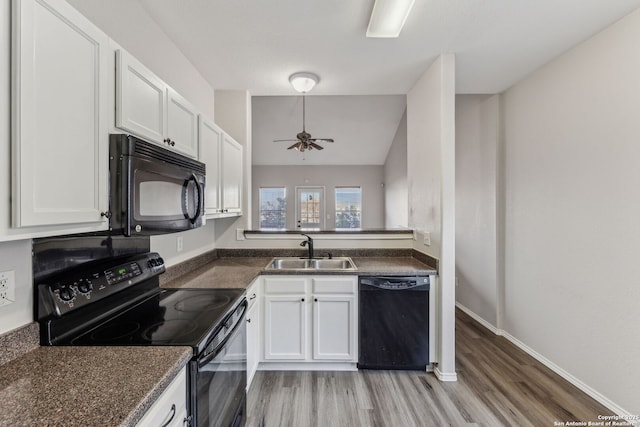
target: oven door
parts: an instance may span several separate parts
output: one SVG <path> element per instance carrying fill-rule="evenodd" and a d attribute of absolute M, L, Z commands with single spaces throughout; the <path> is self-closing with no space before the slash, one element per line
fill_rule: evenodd
<path fill-rule="evenodd" d="M 235 324 L 228 329 L 231 330 L 214 351 L 207 356 L 191 362 L 191 371 L 192 379 L 191 390 L 192 412 L 195 416 L 195 425 L 199 427 L 204 426 L 210 427 L 229 426 L 237 427 L 246 425 L 246 323 L 245 318 L 246 300 L 236 310 L 235 315 L 229 316 L 234 319 Z"/>

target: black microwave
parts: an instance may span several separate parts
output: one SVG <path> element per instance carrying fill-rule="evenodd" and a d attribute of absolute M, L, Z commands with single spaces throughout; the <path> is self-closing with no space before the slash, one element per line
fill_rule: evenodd
<path fill-rule="evenodd" d="M 202 226 L 205 222 L 204 211 L 205 164 L 127 134 L 111 134 L 109 142 L 110 204 L 110 227 L 113 232 L 127 236 L 164 234 L 192 229 Z"/>

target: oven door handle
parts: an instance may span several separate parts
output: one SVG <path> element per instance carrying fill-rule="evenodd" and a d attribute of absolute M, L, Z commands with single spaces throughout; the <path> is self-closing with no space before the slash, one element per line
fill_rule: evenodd
<path fill-rule="evenodd" d="M 220 351 L 227 343 L 236 333 L 239 328 L 244 325 L 244 320 L 246 311 L 248 304 L 245 298 L 238 308 L 242 307 L 242 313 L 233 329 L 223 340 L 216 348 L 206 355 L 205 354 L 204 358 L 198 361 L 198 369 L 206 365 L 218 355 Z"/>

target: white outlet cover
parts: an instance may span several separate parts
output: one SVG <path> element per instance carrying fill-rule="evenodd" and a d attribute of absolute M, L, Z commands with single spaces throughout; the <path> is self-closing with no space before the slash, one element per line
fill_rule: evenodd
<path fill-rule="evenodd" d="M 15 301 L 15 273 L 12 269 L 11 271 L 0 272 L 0 306 L 6 305 L 11 303 Z"/>
<path fill-rule="evenodd" d="M 429 246 L 431 245 L 431 241 L 430 234 L 429 232 L 425 232 L 423 236 L 423 243 L 425 246 Z"/>
<path fill-rule="evenodd" d="M 181 252 L 183 249 L 183 238 L 182 236 L 178 236 L 176 241 L 177 243 L 177 252 Z"/>

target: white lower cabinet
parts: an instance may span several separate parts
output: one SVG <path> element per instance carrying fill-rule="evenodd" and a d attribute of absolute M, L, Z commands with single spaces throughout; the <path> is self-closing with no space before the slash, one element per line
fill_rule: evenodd
<path fill-rule="evenodd" d="M 246 318 L 247 325 L 246 330 L 246 336 L 247 382 L 247 391 L 250 386 L 260 361 L 261 355 L 260 342 L 261 326 L 260 322 L 261 318 L 260 290 L 261 281 L 259 277 L 247 290 L 247 294 L 248 308 Z"/>
<path fill-rule="evenodd" d="M 160 396 L 137 424 L 138 427 L 160 426 L 173 427 L 182 427 L 187 416 L 187 406 L 186 402 L 187 390 L 186 386 L 187 382 L 186 373 L 186 367 L 176 377 Z"/>
<path fill-rule="evenodd" d="M 298 361 L 309 362 L 357 362 L 357 276 L 271 276 L 264 278 L 264 361 L 294 362 Z"/>

